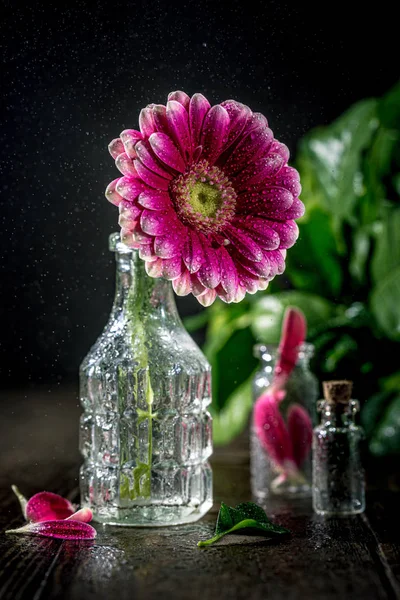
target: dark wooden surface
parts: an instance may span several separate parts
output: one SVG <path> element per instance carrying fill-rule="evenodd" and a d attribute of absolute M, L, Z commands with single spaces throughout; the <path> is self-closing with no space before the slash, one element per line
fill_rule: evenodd
<path fill-rule="evenodd" d="M 369 493 L 367 514 L 358 517 L 326 520 L 313 514 L 308 501 L 268 501 L 267 513 L 293 532 L 292 538 L 278 543 L 267 541 L 237 544 L 198 549 L 197 540 L 211 536 L 220 500 L 232 505 L 250 499 L 247 443 L 243 438 L 230 447 L 216 452 L 213 459 L 215 507 L 202 521 L 189 526 L 153 529 L 118 528 L 97 526 L 98 534 L 95 542 L 66 542 L 35 537 L 0 535 L 0 598 L 9 600 L 68 599 L 157 600 L 202 599 L 332 599 L 400 599 L 399 502 L 398 494 L 379 491 Z M 76 448 L 79 410 L 75 389 L 42 388 L 18 393 L 3 393 L 0 402 L 0 526 L 2 530 L 19 526 L 22 522 L 19 506 L 9 488 L 15 482 L 27 496 L 44 489 L 67 495 L 73 500 L 78 498 L 77 477 L 80 458 Z"/>

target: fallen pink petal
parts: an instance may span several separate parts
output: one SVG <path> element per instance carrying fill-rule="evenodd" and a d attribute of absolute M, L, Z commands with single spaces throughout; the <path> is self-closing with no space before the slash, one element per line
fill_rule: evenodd
<path fill-rule="evenodd" d="M 75 508 L 68 500 L 57 494 L 44 491 L 36 494 L 29 499 L 26 506 L 26 520 L 36 523 L 34 522 L 61 520 L 68 518 L 75 513 Z"/>
<path fill-rule="evenodd" d="M 68 521 L 70 520 L 77 521 L 85 523 L 88 523 L 92 520 L 93 516 L 91 509 L 84 507 L 73 514 L 66 519 Z"/>
<path fill-rule="evenodd" d="M 95 538 L 97 533 L 95 529 L 87 523 L 71 520 L 51 520 L 34 523 L 29 523 L 18 529 L 5 531 L 8 534 L 17 534 L 34 535 L 69 540 L 90 540 Z"/>
<path fill-rule="evenodd" d="M 123 176 L 110 183 L 106 191 L 107 200 L 120 207 L 121 240 L 128 246 L 139 250 L 139 257 L 146 262 L 146 271 L 152 277 L 162 277 L 172 280 L 175 292 L 179 295 L 193 294 L 203 306 L 209 306 L 218 297 L 228 303 L 241 301 L 246 293 L 254 294 L 259 290 L 265 290 L 271 280 L 284 271 L 286 252 L 298 238 L 298 229 L 294 220 L 303 215 L 304 207 L 298 196 L 301 190 L 298 172 L 287 164 L 289 152 L 285 145 L 275 140 L 266 118 L 240 102 L 228 100 L 212 107 L 202 94 L 196 93 L 191 98 L 181 90 L 169 94 L 166 105 L 150 104 L 139 114 L 139 131 L 126 130 L 110 143 L 109 150 Z"/>

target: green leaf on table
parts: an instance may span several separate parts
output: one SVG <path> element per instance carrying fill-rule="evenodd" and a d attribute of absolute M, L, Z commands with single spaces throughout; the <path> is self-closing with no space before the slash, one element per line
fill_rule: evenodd
<path fill-rule="evenodd" d="M 391 339 L 400 340 L 400 266 L 391 271 L 386 277 L 382 278 L 373 291 L 371 297 L 371 308 L 377 322 L 384 333 Z"/>
<path fill-rule="evenodd" d="M 276 344 L 279 342 L 284 311 L 289 306 L 294 306 L 300 309 L 306 316 L 308 326 L 308 330 L 311 334 L 314 328 L 318 328 L 330 319 L 335 316 L 337 309 L 334 305 L 320 296 L 306 292 L 302 292 L 293 290 L 282 292 L 275 294 L 261 296 L 251 307 L 251 328 L 256 339 L 261 342 L 268 344 Z"/>
<path fill-rule="evenodd" d="M 239 531 L 254 530 L 268 537 L 286 535 L 291 532 L 282 526 L 276 525 L 269 520 L 264 510 L 259 506 L 251 502 L 241 503 L 234 508 L 228 506 L 222 502 L 218 516 L 214 536 L 208 540 L 198 542 L 199 547 L 209 546 L 217 541 L 227 534 Z"/>

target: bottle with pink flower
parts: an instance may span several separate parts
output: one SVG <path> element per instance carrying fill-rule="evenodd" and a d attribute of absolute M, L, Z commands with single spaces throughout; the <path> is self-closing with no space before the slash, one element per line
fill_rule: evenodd
<path fill-rule="evenodd" d="M 296 221 L 304 213 L 298 172 L 288 165 L 289 149 L 275 138 L 266 118 L 238 101 L 229 100 L 213 105 L 199 92 L 190 96 L 179 90 L 168 95 L 166 105 L 151 103 L 140 111 L 137 129 L 125 129 L 108 146 L 120 174 L 106 188 L 106 198 L 119 209 L 120 236 L 111 237 L 111 246 L 117 256 L 117 288 L 116 297 L 108 325 L 81 366 L 81 400 L 84 410 L 81 423 L 81 450 L 85 459 L 81 477 L 82 502 L 93 509 L 95 519 L 102 522 L 132 525 L 165 525 L 195 521 L 212 506 L 212 481 L 208 459 L 211 453 L 211 419 L 207 409 L 210 402 L 210 365 L 184 329 L 177 314 L 172 291 L 181 296 L 191 294 L 206 308 L 218 299 L 227 303 L 240 302 L 245 296 L 267 288 L 270 281 L 284 271 L 287 250 L 295 243 L 299 233 Z"/>
<path fill-rule="evenodd" d="M 295 365 L 286 379 L 280 385 L 276 373 L 281 353 L 277 346 L 256 345 L 255 354 L 260 360 L 260 368 L 254 376 L 253 389 L 255 403 L 251 431 L 251 483 L 253 496 L 260 502 L 271 494 L 291 496 L 311 496 L 311 460 L 312 430 L 318 393 L 317 379 L 308 366 L 314 350 L 312 344 L 302 343 L 298 348 Z"/>

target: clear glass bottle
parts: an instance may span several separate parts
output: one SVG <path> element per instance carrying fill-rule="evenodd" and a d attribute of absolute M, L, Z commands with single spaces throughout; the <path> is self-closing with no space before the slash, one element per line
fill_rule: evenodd
<path fill-rule="evenodd" d="M 314 416 L 316 400 L 318 396 L 318 383 L 316 378 L 309 368 L 309 364 L 314 348 L 311 344 L 304 343 L 300 348 L 297 363 L 286 384 L 286 394 L 283 400 L 279 404 L 279 410 L 284 419 L 285 433 L 291 438 L 287 425 L 287 418 L 293 407 L 301 407 L 305 412 L 308 419 L 308 441 L 304 441 L 308 448 L 304 448 L 303 455 L 296 473 L 292 470 L 284 472 L 280 465 L 276 464 L 260 440 L 252 419 L 250 437 L 250 457 L 252 494 L 256 500 L 261 501 L 271 494 L 277 494 L 291 496 L 311 496 L 311 438 L 312 424 L 315 420 Z M 275 363 L 277 356 L 277 347 L 273 346 L 257 345 L 254 349 L 255 356 L 260 358 L 261 364 L 253 379 L 253 398 L 255 402 L 265 393 L 272 383 Z M 290 439 L 290 443 L 296 444 L 300 441 L 297 435 L 295 440 Z"/>
<path fill-rule="evenodd" d="M 355 416 L 359 409 L 359 401 L 351 399 L 352 383 L 345 381 L 324 382 L 324 400 L 318 401 L 318 410 L 321 414 L 321 424 L 314 429 L 313 438 L 313 508 L 316 513 L 323 515 L 350 515 L 362 513 L 365 509 L 365 478 L 360 449 L 361 442 L 364 438 L 363 429 L 355 423 Z"/>
<path fill-rule="evenodd" d="M 109 320 L 103 332 L 82 363 L 80 370 L 80 398 L 84 411 L 81 418 L 80 449 L 85 461 L 81 469 L 81 491 L 82 505 L 92 508 L 95 521 L 118 525 L 149 526 L 172 525 L 196 521 L 212 507 L 212 473 L 208 460 L 212 452 L 212 422 L 207 408 L 211 401 L 211 385 L 210 366 L 203 354 L 183 327 L 177 311 L 170 281 L 149 278 L 136 252 L 123 244 L 116 233 L 110 237 L 110 249 L 116 253 L 117 270 L 115 299 Z"/>

